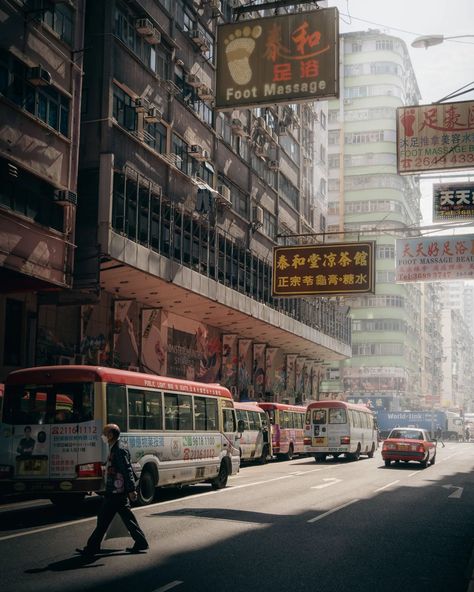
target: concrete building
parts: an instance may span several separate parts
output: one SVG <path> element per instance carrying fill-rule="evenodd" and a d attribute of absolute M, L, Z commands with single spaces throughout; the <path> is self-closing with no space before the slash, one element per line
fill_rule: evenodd
<path fill-rule="evenodd" d="M 417 104 L 420 96 L 416 80 L 405 43 L 399 39 L 376 30 L 348 33 L 341 36 L 341 99 L 329 103 L 329 184 L 328 229 L 336 240 L 372 239 L 376 241 L 376 294 L 344 300 L 351 308 L 353 338 L 352 358 L 340 365 L 340 373 L 332 389 L 330 383 L 323 385 L 329 396 L 338 396 L 336 390 L 341 384 L 344 398 L 365 402 L 370 399 L 374 405 L 396 410 L 418 408 L 421 391 L 421 292 L 418 284 L 395 284 L 395 239 L 411 226 L 416 226 L 420 220 L 420 193 L 417 176 L 398 176 L 396 162 L 396 108 L 408 104 Z"/>
<path fill-rule="evenodd" d="M 274 299 L 271 294 L 272 250 L 279 234 L 322 232 L 326 217 L 326 186 L 327 104 L 293 105 L 219 113 L 213 109 L 215 78 L 215 36 L 217 23 L 231 20 L 234 2 L 140 1 L 107 0 L 87 3 L 84 45 L 84 67 L 74 280 L 71 288 L 41 298 L 41 339 L 35 353 L 34 363 L 96 363 L 209 382 L 219 381 L 230 387 L 237 398 L 300 401 L 317 397 L 321 360 L 343 360 L 351 355 L 351 331 L 345 308 L 334 299 Z"/>
<path fill-rule="evenodd" d="M 55 3 L 38 1 L 17 2 L 1 0 L 0 5 L 0 381 L 13 369 L 34 364 L 48 339 L 49 322 L 42 297 L 71 289 L 73 283 L 81 95 L 82 79 L 83 37 L 85 1 Z M 75 328 L 64 322 L 63 338 L 70 339 Z"/>

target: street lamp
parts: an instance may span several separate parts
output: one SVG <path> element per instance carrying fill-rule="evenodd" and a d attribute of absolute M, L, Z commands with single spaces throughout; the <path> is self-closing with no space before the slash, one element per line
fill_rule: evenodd
<path fill-rule="evenodd" d="M 446 37 L 443 35 L 434 34 L 436 35 L 431 35 L 421 36 L 417 37 L 411 44 L 412 47 L 417 48 L 426 48 L 443 43 L 445 40 L 449 40 L 463 38 L 474 38 L 474 35 L 468 35 L 450 36 Z"/>

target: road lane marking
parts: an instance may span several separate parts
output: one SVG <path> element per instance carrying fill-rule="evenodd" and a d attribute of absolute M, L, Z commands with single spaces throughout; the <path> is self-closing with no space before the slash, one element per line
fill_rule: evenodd
<path fill-rule="evenodd" d="M 164 592 L 184 583 L 183 581 L 173 581 L 153 591 L 154 592 Z"/>
<path fill-rule="evenodd" d="M 407 477 L 411 477 L 415 475 L 420 474 L 420 472 L 418 471 L 414 471 L 416 472 L 413 472 L 407 475 Z"/>
<path fill-rule="evenodd" d="M 326 478 L 322 480 L 326 482 L 326 483 L 316 486 L 312 486 L 311 489 L 322 489 L 336 484 L 342 481 L 342 479 L 330 478 Z"/>
<path fill-rule="evenodd" d="M 446 489 L 454 489 L 456 490 L 447 497 L 449 498 L 456 499 L 460 499 L 462 495 L 463 491 L 463 487 L 456 486 L 449 484 L 441 486 Z"/>
<path fill-rule="evenodd" d="M 399 483 L 400 480 L 396 480 L 381 487 L 375 490 L 374 491 L 374 492 L 378 492 L 383 490 L 397 483 Z"/>
<path fill-rule="evenodd" d="M 318 516 L 307 521 L 309 523 L 313 523 L 324 518 L 325 517 L 337 511 L 347 507 L 352 504 L 357 502 L 361 500 L 358 499 L 354 499 L 342 505 L 332 509 Z"/>

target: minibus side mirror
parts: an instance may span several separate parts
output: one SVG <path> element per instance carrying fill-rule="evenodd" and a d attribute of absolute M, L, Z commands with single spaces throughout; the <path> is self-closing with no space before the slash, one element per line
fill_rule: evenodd
<path fill-rule="evenodd" d="M 243 419 L 239 419 L 238 422 L 238 432 L 240 433 L 244 432 L 245 428 L 245 423 Z"/>

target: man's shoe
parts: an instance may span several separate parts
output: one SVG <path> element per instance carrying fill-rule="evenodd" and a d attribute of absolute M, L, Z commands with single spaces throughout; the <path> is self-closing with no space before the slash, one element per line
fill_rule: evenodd
<path fill-rule="evenodd" d="M 101 550 L 95 550 L 85 547 L 83 548 L 76 548 L 76 552 L 82 556 L 87 558 L 91 558 L 98 554 Z"/>
<path fill-rule="evenodd" d="M 138 553 L 147 551 L 149 548 L 149 546 L 148 545 L 144 546 L 140 546 L 135 544 L 133 547 L 127 547 L 126 550 L 129 553 Z"/>

